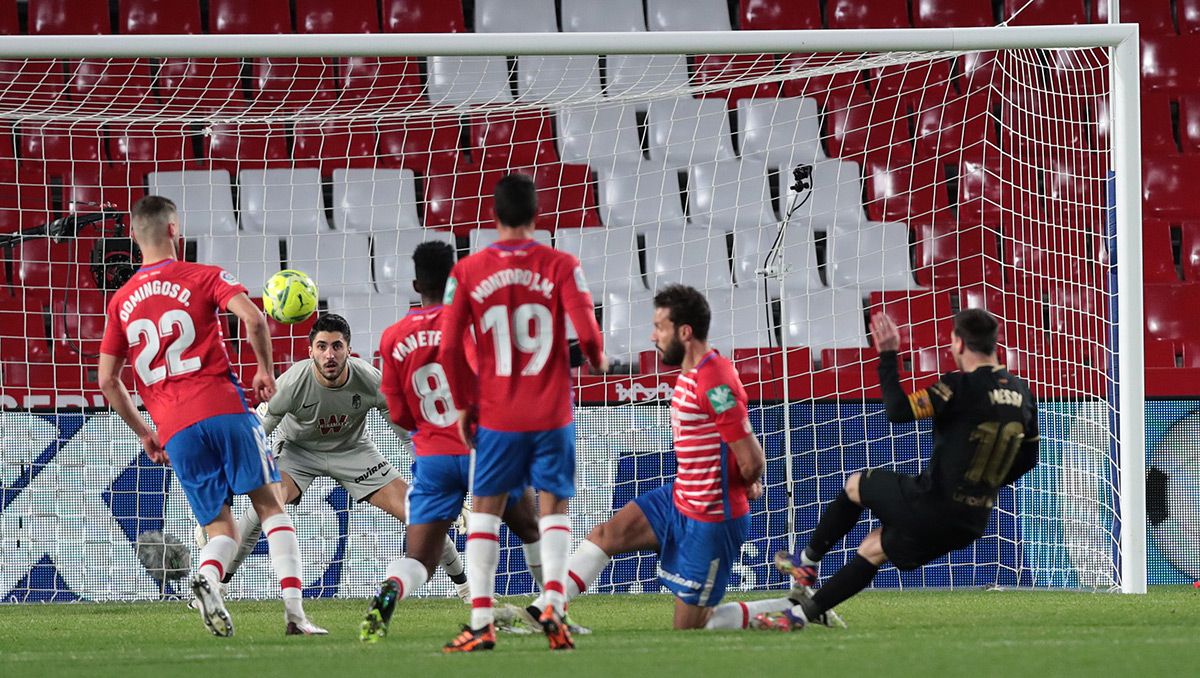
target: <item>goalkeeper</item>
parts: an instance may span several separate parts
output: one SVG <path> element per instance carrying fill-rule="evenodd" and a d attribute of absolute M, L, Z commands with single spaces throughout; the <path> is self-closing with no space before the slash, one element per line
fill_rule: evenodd
<path fill-rule="evenodd" d="M 337 314 L 326 314 L 318 318 L 309 333 L 310 361 L 298 362 L 278 378 L 276 395 L 258 407 L 267 435 L 275 431 L 274 451 L 281 478 L 281 499 L 288 504 L 296 504 L 315 478 L 322 476 L 333 478 L 358 502 L 367 502 L 405 523 L 408 486 L 375 445 L 366 428 L 367 411 L 376 408 L 390 422 L 386 401 L 380 390 L 382 373 L 365 360 L 350 356 L 351 330 L 346 320 Z M 261 531 L 260 519 L 251 506 L 238 521 L 240 547 L 223 580 L 226 584 L 257 544 Z M 463 565 L 453 541 L 447 536 L 438 562 L 455 584 L 458 595 L 469 602 L 470 596 Z M 392 426 L 403 440 L 408 438 L 407 432 Z"/>
<path fill-rule="evenodd" d="M 796 606 L 783 613 L 793 626 L 811 623 L 829 624 L 832 608 L 869 586 L 882 563 L 890 561 L 900 570 L 912 570 L 955 550 L 967 547 L 984 534 L 998 489 L 1017 480 L 1037 464 L 1039 439 L 1036 404 L 1025 382 L 998 364 L 996 356 L 998 321 L 981 308 L 957 312 L 949 342 L 959 371 L 948 373 L 929 388 L 905 395 L 900 382 L 897 364 L 899 337 L 895 323 L 884 313 L 876 313 L 870 327 L 880 356 L 879 377 L 888 419 L 897 423 L 933 418 L 934 446 L 928 466 L 916 477 L 876 468 L 849 475 L 843 492 L 827 506 L 806 548 L 796 556 L 783 552 L 776 556 L 776 567 L 793 577 L 794 587 L 803 591 Z M 883 524 L 863 538 L 854 557 L 813 594 L 808 591 L 817 582 L 817 564 L 858 522 L 867 507 Z"/>

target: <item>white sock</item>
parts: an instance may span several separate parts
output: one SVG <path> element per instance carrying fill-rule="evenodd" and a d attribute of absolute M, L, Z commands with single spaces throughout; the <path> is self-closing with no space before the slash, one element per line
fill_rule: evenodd
<path fill-rule="evenodd" d="M 499 532 L 501 520 L 499 516 L 477 512 L 473 512 L 469 518 L 466 551 L 468 582 L 473 595 L 472 602 L 471 627 L 478 630 L 494 622 L 494 614 L 492 599 L 495 583 L 495 576 L 499 558 Z"/>
<path fill-rule="evenodd" d="M 233 576 L 247 557 L 255 548 L 261 535 L 262 529 L 261 522 L 254 508 L 250 505 L 237 521 L 239 540 L 237 552 L 230 563 L 225 574 L 226 581 Z"/>
<path fill-rule="evenodd" d="M 786 598 L 781 598 L 746 602 L 734 602 L 722 604 L 714 608 L 712 616 L 706 625 L 705 629 L 746 629 L 757 615 L 766 613 L 781 612 L 791 608 L 794 604 Z"/>
<path fill-rule="evenodd" d="M 585 540 L 580 543 L 570 560 L 565 586 L 565 597 L 568 602 L 581 593 L 596 579 L 611 559 L 601 548 L 591 541 Z M 543 610 L 548 601 L 545 591 L 533 604 Z"/>
<path fill-rule="evenodd" d="M 544 578 L 543 569 L 541 561 L 541 550 L 540 541 L 535 541 L 531 543 L 523 543 L 522 547 L 529 571 L 538 587 L 544 590 Z"/>
<path fill-rule="evenodd" d="M 200 551 L 197 572 L 207 578 L 214 584 L 220 583 L 229 564 L 237 550 L 237 543 L 228 536 L 221 535 L 211 538 L 208 542 Z"/>
<path fill-rule="evenodd" d="M 543 587 L 547 603 L 562 613 L 566 599 L 564 582 L 567 578 L 567 563 L 570 552 L 571 532 L 570 518 L 564 514 L 552 514 L 539 519 L 540 540 L 543 574 L 545 581 Z"/>
<path fill-rule="evenodd" d="M 464 573 L 464 567 L 455 543 L 448 535 L 445 538 L 443 551 L 438 562 L 449 577 L 455 577 Z"/>
<path fill-rule="evenodd" d="M 419 589 L 428 580 L 428 573 L 423 565 L 417 560 L 405 557 L 393 561 L 388 567 L 386 573 L 387 579 L 394 581 L 399 585 L 399 599 L 404 599 Z"/>
<path fill-rule="evenodd" d="M 807 547 L 801 551 L 801 564 L 806 566 L 815 567 L 819 564 L 819 560 L 811 559 L 808 553 Z"/>
<path fill-rule="evenodd" d="M 279 581 L 281 594 L 285 608 L 285 619 L 298 622 L 305 618 L 302 603 L 302 567 L 297 537 L 290 517 L 285 512 L 270 517 L 262 522 L 262 527 L 267 536 L 271 564 Z"/>

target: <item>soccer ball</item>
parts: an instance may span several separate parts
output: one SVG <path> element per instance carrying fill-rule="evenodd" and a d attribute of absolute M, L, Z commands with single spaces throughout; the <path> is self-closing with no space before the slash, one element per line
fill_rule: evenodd
<path fill-rule="evenodd" d="M 318 302 L 318 290 L 316 285 L 307 274 L 294 270 L 283 270 L 273 275 L 266 283 L 263 294 L 263 307 L 266 314 L 273 319 L 281 323 L 292 324 L 304 321 L 316 310 Z"/>

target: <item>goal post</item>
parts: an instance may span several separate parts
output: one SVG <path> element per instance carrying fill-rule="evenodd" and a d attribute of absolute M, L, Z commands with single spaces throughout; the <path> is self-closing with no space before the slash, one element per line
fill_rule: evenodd
<path fill-rule="evenodd" d="M 1136 24 L 943 29 L 617 33 L 0 37 L 0 118 L 13 129 L 12 177 L 4 180 L 6 295 L 0 310 L 5 365 L 0 418 L 6 432 L 2 455 L 4 539 L 19 543 L 0 563 L 0 592 L 6 600 L 145 599 L 173 590 L 137 564 L 139 536 L 159 531 L 188 542 L 191 514 L 169 470 L 153 468 L 97 395 L 93 365 L 109 271 L 121 271 L 122 224 L 111 217 L 148 191 L 177 199 L 189 258 L 230 268 L 256 294 L 266 275 L 285 266 L 309 272 L 321 290 L 322 307 L 350 319 L 357 352 L 369 359 L 383 330 L 412 305 L 410 250 L 424 239 L 446 239 L 465 253 L 489 245 L 491 184 L 508 170 L 529 172 L 540 190 L 539 240 L 580 257 L 618 373 L 576 375 L 580 496 L 571 504 L 576 541 L 628 500 L 674 476 L 667 406 L 675 375 L 654 356 L 647 334 L 653 289 L 680 280 L 703 289 L 713 309 L 712 343 L 733 359 L 751 397 L 751 418 L 768 456 L 764 500 L 752 504 L 753 526 L 731 586 L 746 590 L 783 586 L 769 566 L 773 550 L 801 546 L 849 473 L 877 465 L 914 474 L 929 456 L 929 427 L 889 425 L 880 405 L 866 316 L 883 309 L 901 325 L 903 385 L 921 388 L 952 367 L 946 333 L 956 309 L 983 306 L 1002 320 L 1002 360 L 1040 396 L 1043 466 L 999 497 L 990 532 L 976 546 L 913 572 L 882 571 L 877 586 L 1062 587 L 1145 592 L 1147 586 L 1138 34 Z M 295 510 L 308 590 L 313 595 L 366 596 L 403 545 L 403 527 L 373 509 L 356 508 L 343 489 L 322 480 Z M 616 558 L 596 589 L 621 592 L 660 591 L 652 555 Z M 530 592 L 520 546 L 508 535 L 501 558 L 500 595 Z M 238 598 L 273 595 L 267 559 L 256 551 L 231 589 Z M 304 328 L 273 326 L 277 370 L 306 357 Z M 411 454 L 376 417 L 370 429 L 389 459 L 406 474 Z M 254 368 L 233 325 L 226 344 L 244 380 Z M 830 553 L 827 575 L 854 553 L 849 544 Z M 426 593 L 447 596 L 453 590 L 439 574 Z M 76 573 L 83 554 L 102 577 Z"/>

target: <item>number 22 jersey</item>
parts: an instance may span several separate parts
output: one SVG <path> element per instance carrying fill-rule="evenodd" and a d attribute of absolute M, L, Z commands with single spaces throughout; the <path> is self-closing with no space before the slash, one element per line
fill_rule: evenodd
<path fill-rule="evenodd" d="M 178 261 L 171 259 L 143 267 L 112 296 L 107 308 L 107 323 L 100 351 L 105 354 L 131 361 L 139 393 L 156 426 L 161 443 L 165 445 L 173 434 L 201 420 L 220 415 L 249 412 L 243 390 L 234 375 L 223 342 L 218 315 L 234 297 L 247 291 L 232 275 L 218 267 Z"/>

